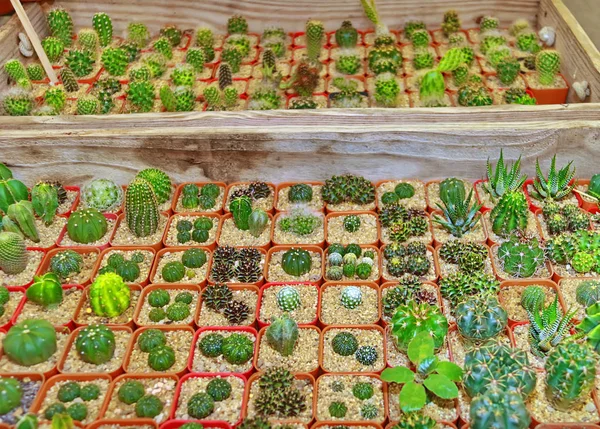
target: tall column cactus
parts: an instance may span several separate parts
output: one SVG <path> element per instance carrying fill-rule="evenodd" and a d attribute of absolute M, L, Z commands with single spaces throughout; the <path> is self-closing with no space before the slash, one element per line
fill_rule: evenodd
<path fill-rule="evenodd" d="M 0 269 L 7 274 L 18 274 L 25 270 L 28 260 L 25 242 L 18 234 L 11 232 L 0 232 Z"/>
<path fill-rule="evenodd" d="M 103 12 L 99 12 L 94 15 L 92 20 L 93 26 L 98 34 L 101 47 L 106 47 L 111 43 L 113 34 L 113 27 L 112 22 L 110 18 L 107 14 Z"/>
<path fill-rule="evenodd" d="M 324 38 L 325 32 L 323 23 L 320 21 L 309 19 L 306 24 L 306 31 L 307 55 L 310 60 L 314 62 L 318 62 L 320 56 Z"/>
<path fill-rule="evenodd" d="M 48 13 L 47 18 L 48 25 L 53 36 L 61 40 L 65 46 L 71 46 L 73 35 L 73 22 L 69 13 L 64 8 L 55 8 Z"/>
<path fill-rule="evenodd" d="M 536 69 L 538 76 L 539 83 L 546 86 L 552 85 L 556 76 L 560 69 L 561 60 L 560 53 L 555 50 L 543 50 L 538 53 L 536 57 Z"/>
<path fill-rule="evenodd" d="M 152 235 L 157 231 L 160 218 L 157 199 L 151 184 L 143 178 L 135 178 L 129 185 L 126 192 L 125 203 L 125 217 L 129 230 L 137 237 L 144 237 Z"/>

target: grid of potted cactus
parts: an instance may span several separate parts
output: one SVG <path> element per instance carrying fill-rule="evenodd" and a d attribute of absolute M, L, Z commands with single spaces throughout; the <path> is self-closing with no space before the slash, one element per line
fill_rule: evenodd
<path fill-rule="evenodd" d="M 403 429 L 484 428 L 572 427 L 591 428 L 600 421 L 600 403 L 596 387 L 600 333 L 600 178 L 578 181 L 571 162 L 560 166 L 554 157 L 547 172 L 538 166 L 536 176 L 529 180 L 520 172 L 520 159 L 510 165 L 501 154 L 496 161 L 488 161 L 487 177 L 474 183 L 457 177 L 422 184 L 419 180 L 388 180 L 376 183 L 355 175 L 333 176 L 324 182 L 270 183 L 175 183 L 161 169 L 143 169 L 123 188 L 107 178 L 96 178 L 79 189 L 44 180 L 29 188 L 0 163 L 0 428 L 125 427 L 240 428 L 245 429 L 346 427 Z"/>
<path fill-rule="evenodd" d="M 243 110 L 390 107 L 482 106 L 508 104 L 555 104 L 565 102 L 569 85 L 560 73 L 561 53 L 543 43 L 534 27 L 525 20 L 518 20 L 507 28 L 500 27 L 498 17 L 484 16 L 476 22 L 462 22 L 456 11 L 450 10 L 441 17 L 439 27 L 427 29 L 422 21 L 408 21 L 393 29 L 387 27 L 373 0 L 361 0 L 365 14 L 375 28 L 356 29 L 350 20 L 342 21 L 339 28 L 326 30 L 322 22 L 309 18 L 303 33 L 289 33 L 280 27 L 267 27 L 260 35 L 250 32 L 251 25 L 242 15 L 234 15 L 227 22 L 227 34 L 217 34 L 201 24 L 196 30 L 167 25 L 154 35 L 143 22 L 129 22 L 124 37 L 116 36 L 110 15 L 99 11 L 90 18 L 91 28 L 76 29 L 68 10 L 54 8 L 46 14 L 50 35 L 42 40 L 42 47 L 61 79 L 58 85 L 51 87 L 40 62 L 9 59 L 3 66 L 14 85 L 2 98 L 3 112 L 8 115 L 96 115 L 129 113 Z M 202 195 L 200 208 L 208 204 L 207 195 Z"/>

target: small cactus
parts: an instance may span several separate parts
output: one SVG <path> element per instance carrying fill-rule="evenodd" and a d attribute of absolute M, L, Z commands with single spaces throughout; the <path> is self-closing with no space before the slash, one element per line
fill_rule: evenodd
<path fill-rule="evenodd" d="M 150 112 L 154 108 L 155 98 L 155 88 L 153 84 L 147 80 L 137 80 L 129 83 L 129 86 L 127 90 L 127 99 L 136 112 Z"/>
<path fill-rule="evenodd" d="M 79 85 L 77 81 L 76 77 L 72 70 L 67 66 L 65 66 L 60 70 L 59 75 L 63 85 L 65 91 L 70 93 L 75 92 L 79 90 Z"/>
<path fill-rule="evenodd" d="M 0 232 L 0 270 L 10 275 L 20 273 L 24 271 L 27 265 L 28 259 L 25 242 L 22 237 L 15 233 L 6 231 L 4 232 Z"/>
<path fill-rule="evenodd" d="M 95 30 L 91 29 L 81 29 L 78 34 L 78 41 L 79 45 L 82 49 L 91 53 L 95 57 L 97 51 L 99 46 L 99 39 L 98 34 Z"/>
<path fill-rule="evenodd" d="M 100 102 L 96 96 L 90 95 L 85 95 L 77 100 L 77 115 L 94 115 L 99 114 L 100 110 Z"/>
<path fill-rule="evenodd" d="M 348 286 L 341 290 L 340 299 L 341 305 L 345 308 L 350 309 L 354 309 L 358 307 L 358 306 L 362 304 L 362 293 L 359 287 L 355 286 Z"/>
<path fill-rule="evenodd" d="M 228 19 L 227 28 L 229 34 L 248 34 L 248 24 L 246 20 L 243 16 L 239 15 L 234 15 Z"/>
<path fill-rule="evenodd" d="M 94 67 L 95 61 L 93 55 L 91 51 L 74 49 L 69 51 L 65 58 L 65 62 L 77 77 L 83 77 L 89 75 L 92 71 Z"/>
<path fill-rule="evenodd" d="M 34 106 L 34 100 L 30 93 L 20 88 L 12 88 L 2 97 L 2 108 L 11 116 L 27 116 L 31 114 Z"/>
<path fill-rule="evenodd" d="M 80 331 L 75 339 L 75 347 L 78 355 L 84 362 L 96 365 L 99 365 L 107 362 L 113 358 L 116 346 L 115 335 L 110 329 L 103 325 L 91 325 L 84 328 Z"/>
<path fill-rule="evenodd" d="M 69 13 L 64 9 L 59 7 L 51 10 L 47 16 L 48 25 L 53 36 L 60 40 L 64 46 L 71 46 L 73 35 L 73 21 Z"/>
<path fill-rule="evenodd" d="M 283 311 L 290 312 L 296 310 L 301 304 L 300 298 L 300 294 L 297 289 L 292 286 L 285 286 L 277 292 L 276 296 L 278 307 Z"/>
<path fill-rule="evenodd" d="M 78 243 L 84 244 L 88 244 L 96 242 L 104 237 L 108 229 L 108 224 L 105 216 L 95 209 L 90 208 L 88 209 L 81 209 L 76 211 L 71 214 L 67 223 L 67 231 L 69 238 Z"/>
<path fill-rule="evenodd" d="M 274 318 L 265 333 L 269 346 L 279 353 L 283 356 L 290 356 L 294 351 L 299 334 L 298 326 L 296 322 L 290 318 L 286 314 L 279 318 Z"/>
<path fill-rule="evenodd" d="M 55 274 L 50 272 L 40 276 L 34 276 L 34 282 L 27 290 L 26 295 L 29 301 L 33 302 L 45 308 L 58 306 L 63 300 L 63 289 L 59 277 Z"/>
<path fill-rule="evenodd" d="M 92 22 L 93 26 L 99 37 L 100 45 L 103 47 L 109 46 L 112 41 L 113 33 L 113 27 L 111 18 L 106 13 L 100 12 L 93 15 Z"/>
<path fill-rule="evenodd" d="M 146 25 L 142 23 L 138 22 L 132 22 L 128 24 L 127 33 L 127 39 L 132 42 L 136 44 L 140 48 L 144 48 L 147 44 L 150 37 L 150 33 Z"/>
<path fill-rule="evenodd" d="M 155 51 L 161 54 L 170 61 L 173 57 L 173 48 L 169 40 L 165 37 L 161 37 L 153 43 L 153 47 Z"/>
<path fill-rule="evenodd" d="M 324 38 L 325 34 L 323 23 L 320 21 L 309 19 L 306 24 L 306 29 L 307 55 L 310 61 L 318 62 L 320 56 Z"/>
<path fill-rule="evenodd" d="M 538 76 L 539 83 L 545 86 L 549 86 L 553 84 L 554 80 L 560 69 L 561 61 L 561 57 L 559 52 L 555 50 L 541 50 L 536 57 L 536 69 Z"/>
<path fill-rule="evenodd" d="M 127 188 L 125 200 L 125 218 L 131 232 L 138 237 L 145 237 L 154 234 L 158 228 L 160 216 L 158 206 L 157 198 L 151 184 L 147 181 L 141 178 L 136 178 Z"/>
<path fill-rule="evenodd" d="M 195 78 L 195 71 L 194 67 L 188 64 L 180 64 L 175 67 L 171 73 L 171 78 L 174 85 L 179 86 L 193 86 Z"/>
<path fill-rule="evenodd" d="M 43 80 L 46 75 L 44 70 L 40 63 L 31 63 L 33 64 L 29 64 L 26 68 L 27 74 L 30 80 L 37 81 Z"/>
<path fill-rule="evenodd" d="M 102 54 L 101 61 L 103 66 L 110 75 L 115 76 L 121 76 L 125 74 L 128 63 L 128 58 L 127 54 L 125 50 L 121 48 L 106 48 Z"/>
<path fill-rule="evenodd" d="M 204 64 L 206 63 L 206 58 L 204 49 L 198 48 L 193 47 L 188 49 L 186 53 L 186 62 L 192 66 L 196 72 L 202 72 L 204 68 Z"/>

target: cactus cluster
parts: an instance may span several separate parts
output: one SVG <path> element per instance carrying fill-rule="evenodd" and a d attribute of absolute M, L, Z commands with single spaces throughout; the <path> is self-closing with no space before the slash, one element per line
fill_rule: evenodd
<path fill-rule="evenodd" d="M 472 273 L 460 272 L 452 273 L 440 280 L 439 284 L 442 297 L 447 299 L 451 303 L 452 308 L 456 308 L 459 303 L 470 296 L 488 293 L 493 294 L 499 292 L 500 283 L 494 276 L 485 273 L 481 271 L 477 271 Z"/>
<path fill-rule="evenodd" d="M 378 256 L 376 251 L 369 249 L 362 249 L 358 244 L 350 244 L 346 246 L 337 243 L 333 243 L 328 249 L 327 253 L 325 277 L 329 280 L 337 281 L 345 279 L 348 280 L 368 280 L 376 266 Z"/>
<path fill-rule="evenodd" d="M 565 204 L 561 206 L 554 202 L 547 202 L 542 209 L 542 213 L 547 231 L 552 235 L 559 235 L 566 232 L 575 232 L 579 230 L 588 230 L 590 227 L 590 215 L 586 212 L 573 204 Z"/>
<path fill-rule="evenodd" d="M 276 227 L 284 232 L 288 232 L 297 236 L 308 236 L 312 234 L 323 225 L 323 218 L 317 214 L 315 214 L 303 209 L 294 209 L 290 213 L 280 216 Z"/>
<path fill-rule="evenodd" d="M 569 265 L 577 273 L 600 273 L 600 265 L 597 257 L 600 246 L 600 235 L 597 231 L 580 230 L 573 233 L 564 233 L 555 237 L 550 238 L 546 243 L 546 252 L 547 256 L 552 262 L 563 265 Z"/>
<path fill-rule="evenodd" d="M 213 254 L 213 261 L 210 276 L 211 280 L 218 283 L 254 283 L 262 279 L 264 258 L 263 254 L 256 249 L 251 247 L 238 249 L 228 246 L 221 246 L 216 249 Z"/>
<path fill-rule="evenodd" d="M 255 399 L 255 403 L 256 411 L 258 415 L 265 418 L 288 419 L 292 419 L 298 416 L 305 411 L 307 406 L 305 394 L 299 389 L 294 381 L 294 375 L 286 369 L 282 367 L 273 367 L 265 371 L 257 380 L 259 388 L 258 394 Z"/>
<path fill-rule="evenodd" d="M 383 252 L 384 260 L 384 270 L 392 277 L 397 278 L 401 278 L 407 275 L 414 275 L 420 277 L 426 276 L 432 267 L 432 263 L 427 248 L 424 244 L 418 242 L 414 242 L 407 245 L 402 245 L 395 243 L 390 244 L 386 246 Z"/>
<path fill-rule="evenodd" d="M 398 201 L 401 201 L 396 192 L 392 193 L 391 192 L 383 195 L 381 200 L 386 202 L 383 207 L 379 208 L 379 219 L 388 236 L 390 241 L 394 243 L 402 243 L 408 241 L 410 238 L 424 236 L 429 230 L 429 226 L 427 216 L 424 211 L 416 209 L 408 209 Z"/>
<path fill-rule="evenodd" d="M 233 299 L 233 292 L 226 284 L 217 284 L 207 286 L 202 293 L 202 300 L 203 304 L 208 310 L 222 314 L 230 325 L 241 325 L 247 323 L 250 310 L 248 306 L 244 301 Z"/>

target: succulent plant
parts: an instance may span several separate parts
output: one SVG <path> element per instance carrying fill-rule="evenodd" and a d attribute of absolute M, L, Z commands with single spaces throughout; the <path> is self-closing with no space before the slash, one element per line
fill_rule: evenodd
<path fill-rule="evenodd" d="M 125 50 L 121 48 L 106 48 L 103 52 L 101 56 L 101 61 L 103 66 L 108 73 L 113 76 L 121 76 L 125 74 L 128 63 L 128 56 Z"/>
<path fill-rule="evenodd" d="M 320 21 L 309 19 L 306 24 L 306 43 L 307 55 L 310 61 L 317 62 L 319 59 L 325 34 L 323 23 Z"/>
<path fill-rule="evenodd" d="M 356 360 L 361 364 L 365 366 L 370 366 L 374 365 L 378 358 L 378 354 L 376 348 L 372 346 L 368 346 L 364 345 L 366 346 L 361 346 L 356 350 L 355 355 Z"/>
<path fill-rule="evenodd" d="M 7 114 L 11 116 L 29 116 L 34 108 L 34 100 L 30 93 L 22 88 L 15 87 L 12 88 L 3 95 L 2 102 L 2 107 Z"/>
<path fill-rule="evenodd" d="M 492 295 L 483 294 L 471 296 L 467 298 L 456 307 L 455 311 L 457 328 L 461 335 L 469 341 L 479 342 L 488 340 L 495 337 L 506 328 L 508 316 L 506 312 L 500 305 L 497 298 Z"/>
<path fill-rule="evenodd" d="M 149 352 L 148 357 L 148 363 L 149 367 L 155 371 L 163 372 L 168 370 L 175 364 L 176 360 L 175 351 L 170 346 L 164 345 L 159 346 L 155 347 Z"/>
<path fill-rule="evenodd" d="M 329 415 L 333 418 L 338 419 L 342 419 L 346 416 L 348 409 L 344 402 L 336 401 L 333 402 L 328 406 Z"/>
<path fill-rule="evenodd" d="M 35 222 L 33 206 L 31 202 L 27 201 L 18 201 L 9 206 L 5 216 L 2 220 L 5 230 L 17 233 L 22 236 L 36 243 L 40 241 L 39 233 Z"/>
<path fill-rule="evenodd" d="M 122 203 L 123 199 L 123 189 L 111 180 L 109 179 L 94 179 L 86 184 L 81 191 L 81 200 L 84 206 L 88 208 L 93 208 L 101 212 L 112 212 L 118 209 Z"/>
<path fill-rule="evenodd" d="M 44 51 L 48 58 L 51 63 L 57 63 L 62 56 L 64 52 L 65 46 L 64 42 L 60 39 L 52 36 L 47 36 L 49 37 L 44 38 L 41 43 Z"/>
<path fill-rule="evenodd" d="M 549 86 L 553 85 L 556 75 L 560 72 L 561 56 L 559 52 L 555 50 L 547 49 L 549 50 L 542 50 L 538 52 L 535 58 L 535 64 L 539 83 L 545 86 Z"/>
<path fill-rule="evenodd" d="M 576 312 L 576 310 L 564 314 L 558 303 L 558 297 L 556 294 L 553 301 L 549 306 L 545 307 L 543 298 L 532 301 L 531 306 L 525 308 L 530 322 L 529 329 L 529 340 L 532 353 L 537 356 L 543 357 L 555 347 L 564 340 L 572 325 L 572 320 Z"/>
<path fill-rule="evenodd" d="M 120 401 L 128 405 L 132 405 L 139 401 L 145 394 L 145 389 L 144 385 L 140 382 L 136 380 L 128 380 L 119 387 L 117 394 Z"/>
<path fill-rule="evenodd" d="M 48 12 L 47 17 L 48 25 L 53 36 L 62 41 L 65 46 L 71 46 L 73 35 L 73 21 L 69 13 L 65 9 L 58 7 Z"/>
<path fill-rule="evenodd" d="M 26 68 L 27 76 L 30 80 L 34 81 L 38 81 L 43 80 L 46 75 L 44 70 L 40 63 L 33 63 L 29 64 L 28 64 Z"/>
<path fill-rule="evenodd" d="M 67 413 L 73 421 L 81 421 L 85 420 L 88 414 L 88 410 L 86 405 L 82 403 L 75 403 L 70 405 L 67 409 Z"/>
<path fill-rule="evenodd" d="M 43 220 L 46 225 L 50 225 L 56 216 L 59 204 L 58 201 L 58 194 L 56 188 L 50 184 L 45 182 L 40 182 L 32 188 L 31 193 L 32 206 L 36 214 Z"/>
<path fill-rule="evenodd" d="M 108 229 L 108 223 L 105 217 L 98 210 L 91 208 L 86 209 L 81 209 L 76 211 L 71 214 L 67 223 L 67 231 L 69 238 L 78 243 L 85 244 L 93 243 L 98 241 L 104 237 Z"/>
<path fill-rule="evenodd" d="M 497 293 L 499 289 L 500 283 L 494 276 L 486 274 L 482 272 L 467 273 L 463 272 L 457 272 L 449 275 L 440 280 L 440 289 L 442 297 L 448 299 L 454 308 L 463 300 L 468 296 L 486 293 Z"/>
<path fill-rule="evenodd" d="M 340 204 L 346 202 L 362 205 L 371 204 L 375 199 L 375 190 L 373 184 L 364 178 L 359 176 L 347 175 L 342 176 L 334 176 L 326 181 L 322 189 L 322 195 L 325 202 L 331 204 Z"/>
<path fill-rule="evenodd" d="M 47 420 L 55 420 L 55 418 L 62 416 L 68 416 L 66 413 L 66 407 L 61 403 L 54 403 L 47 407 L 44 412 L 44 418 Z"/>
<path fill-rule="evenodd" d="M 529 427 L 531 422 L 531 418 L 522 397 L 518 392 L 511 390 L 503 390 L 499 388 L 493 388 L 483 394 L 475 396 L 471 402 L 470 417 L 471 427 L 474 429 L 484 429 L 492 427 L 497 427 L 517 429 L 525 429 Z"/>
<path fill-rule="evenodd" d="M 443 345 L 448 329 L 448 322 L 446 318 L 440 311 L 438 307 L 430 305 L 426 303 L 417 304 L 413 301 L 409 301 L 404 305 L 400 305 L 397 309 L 391 321 L 391 331 L 398 349 L 403 351 L 407 350 L 412 339 L 422 332 L 429 332 L 434 340 L 435 349 L 439 349 Z"/>
<path fill-rule="evenodd" d="M 356 286 L 347 286 L 342 289 L 340 296 L 340 302 L 343 307 L 349 309 L 354 309 L 358 307 L 362 302 L 362 293 L 360 288 Z"/>
<path fill-rule="evenodd" d="M 556 155 L 553 156 L 547 178 L 543 174 L 539 164 L 539 160 L 536 160 L 536 175 L 530 195 L 537 200 L 546 202 L 550 201 L 561 200 L 568 196 L 576 185 L 576 183 L 570 183 L 575 174 L 575 168 L 571 169 L 572 161 L 559 170 L 556 169 Z"/>
<path fill-rule="evenodd" d="M 113 27 L 111 18 L 107 14 L 102 12 L 99 12 L 93 15 L 92 22 L 93 26 L 98 35 L 101 47 L 107 47 L 112 41 L 113 31 Z"/>
<path fill-rule="evenodd" d="M 503 270 L 509 274 L 519 278 L 527 278 L 533 276 L 540 268 L 544 266 L 545 260 L 544 250 L 539 244 L 538 240 L 535 238 L 528 240 L 520 240 L 512 238 L 508 241 L 502 243 L 498 249 L 498 259 L 502 262 Z"/>
<path fill-rule="evenodd" d="M 526 230 L 528 222 L 528 206 L 526 198 L 523 192 L 520 191 L 504 192 L 491 212 L 490 217 L 492 224 L 492 231 L 497 235 L 503 237 L 507 237 L 514 233 L 523 232 Z"/>
<path fill-rule="evenodd" d="M 437 206 L 442 212 L 444 217 L 435 215 L 433 220 L 454 236 L 459 238 L 474 229 L 479 221 L 481 216 L 479 212 L 482 206 L 481 204 L 472 203 L 473 197 L 473 190 L 471 190 L 465 200 L 465 193 L 464 184 L 459 181 L 452 182 L 444 181 L 440 184 L 440 196 L 443 206 L 438 203 Z M 454 183 L 445 187 L 446 183 Z"/>
<path fill-rule="evenodd" d="M 95 115 L 99 113 L 100 109 L 100 102 L 98 98 L 93 95 L 88 94 L 78 99 L 76 105 L 76 109 L 77 115 Z"/>
<path fill-rule="evenodd" d="M 233 298 L 233 294 L 231 290 L 227 285 L 223 284 L 216 284 L 207 286 L 202 293 L 202 300 L 205 305 L 210 309 L 214 311 L 222 311 L 226 306 Z"/>
<path fill-rule="evenodd" d="M 152 185 L 146 180 L 142 178 L 136 177 L 129 185 L 126 192 L 125 203 L 125 217 L 130 231 L 137 237 L 145 237 L 154 234 L 158 228 L 159 220 L 158 201 Z"/>
<path fill-rule="evenodd" d="M 450 36 L 451 34 L 459 31 L 461 26 L 461 22 L 457 12 L 454 10 L 450 10 L 445 12 L 441 26 L 443 32 L 446 37 Z"/>
<path fill-rule="evenodd" d="M 81 386 L 76 382 L 72 381 L 61 385 L 58 391 L 57 396 L 58 400 L 64 403 L 73 401 L 80 397 L 81 390 Z"/>
<path fill-rule="evenodd" d="M 154 108 L 156 91 L 154 86 L 151 82 L 144 80 L 137 80 L 129 83 L 127 91 L 127 99 L 131 105 L 134 111 L 142 113 L 145 112 L 150 112 Z"/>
<path fill-rule="evenodd" d="M 341 356 L 348 356 L 352 355 L 357 352 L 359 346 L 357 338 L 351 333 L 347 331 L 341 331 L 335 335 L 331 342 L 332 350 L 337 354 Z"/>
<path fill-rule="evenodd" d="M 59 72 L 59 76 L 62 83 L 65 91 L 70 93 L 75 92 L 79 90 L 79 85 L 77 82 L 76 77 L 73 72 L 68 66 L 64 66 Z"/>
<path fill-rule="evenodd" d="M 294 351 L 299 334 L 298 324 L 285 313 L 281 318 L 273 318 L 265 333 L 269 346 L 283 356 L 290 356 Z"/>
<path fill-rule="evenodd" d="M 135 409 L 136 416 L 139 418 L 153 418 L 159 415 L 163 411 L 164 405 L 162 401 L 158 397 L 154 395 L 145 395 L 136 402 Z"/>
<path fill-rule="evenodd" d="M 19 365 L 29 367 L 46 361 L 57 351 L 57 338 L 55 329 L 50 323 L 44 320 L 26 320 L 11 327 L 2 342 L 3 352 L 11 361 Z"/>
<path fill-rule="evenodd" d="M 296 288 L 292 286 L 284 286 L 276 293 L 277 305 L 281 310 L 286 312 L 290 312 L 295 310 L 301 305 L 300 294 Z"/>
<path fill-rule="evenodd" d="M 507 192 L 512 192 L 521 190 L 527 176 L 522 174 L 520 170 L 521 160 L 520 156 L 514 164 L 510 165 L 504 163 L 503 151 L 501 150 L 499 159 L 497 160 L 495 171 L 493 168 L 488 157 L 487 164 L 487 181 L 483 185 L 485 192 L 489 195 L 493 202 L 497 201 L 500 198 Z"/>
<path fill-rule="evenodd" d="M 23 272 L 27 266 L 28 260 L 26 245 L 22 237 L 18 233 L 3 231 L 5 232 L 0 232 L 0 269 L 7 274 L 17 274 Z"/>
<path fill-rule="evenodd" d="M 189 400 L 187 404 L 187 414 L 191 417 L 197 419 L 205 419 L 213 413 L 215 406 L 214 401 L 208 393 L 200 392 L 194 394 Z"/>
<path fill-rule="evenodd" d="M 65 57 L 65 62 L 77 77 L 82 77 L 86 76 L 90 74 L 94 68 L 95 60 L 92 52 L 85 50 L 79 50 L 75 49 L 68 52 Z"/>
<path fill-rule="evenodd" d="M 64 108 L 66 101 L 66 95 L 64 90 L 55 86 L 54 88 L 50 88 L 45 92 L 44 96 L 44 100 L 47 105 L 54 109 L 54 111 L 58 113 Z"/>
<path fill-rule="evenodd" d="M 168 306 L 166 310 L 166 315 L 169 320 L 175 322 L 182 321 L 189 317 L 191 313 L 189 305 L 181 302 L 176 302 Z"/>
<path fill-rule="evenodd" d="M 23 394 L 23 390 L 20 383 L 17 379 L 5 377 L 1 377 L 0 380 L 0 414 L 5 415 L 17 408 L 20 405 Z"/>
<path fill-rule="evenodd" d="M 222 353 L 223 344 L 225 339 L 221 334 L 217 333 L 209 333 L 209 334 L 201 338 L 198 343 L 198 347 L 200 351 L 203 355 L 207 357 L 214 358 L 220 356 Z M 234 343 L 237 341 L 233 341 Z"/>
<path fill-rule="evenodd" d="M 80 359 L 87 363 L 98 365 L 108 362 L 114 356 L 116 345 L 114 333 L 104 325 L 91 325 L 81 329 L 75 339 L 75 348 Z"/>
<path fill-rule="evenodd" d="M 587 280 L 582 282 L 577 286 L 576 293 L 576 299 L 579 304 L 585 307 L 588 307 L 600 302 L 600 282 L 596 280 Z"/>
<path fill-rule="evenodd" d="M 249 313 L 249 308 L 247 304 L 242 301 L 232 300 L 224 307 L 223 314 L 231 325 L 240 325 L 246 321 L 248 317 Z"/>
<path fill-rule="evenodd" d="M 310 253 L 306 250 L 298 248 L 292 248 L 284 253 L 282 257 L 282 268 L 287 274 L 296 277 L 300 277 L 310 272 L 312 265 L 312 261 Z"/>
<path fill-rule="evenodd" d="M 228 363 L 235 365 L 242 365 L 249 361 L 252 357 L 254 352 L 254 343 L 246 336 L 240 333 L 233 333 L 223 339 L 222 346 L 221 348 L 223 356 Z"/>
<path fill-rule="evenodd" d="M 45 308 L 55 307 L 61 304 L 63 300 L 63 289 L 59 277 L 53 273 L 49 272 L 39 276 L 35 276 L 32 285 L 27 289 L 26 294 L 28 300 Z"/>
<path fill-rule="evenodd" d="M 166 345 L 167 340 L 164 332 L 158 329 L 147 329 L 142 332 L 138 337 L 137 344 L 142 352 L 149 353 L 153 350 L 161 346 Z"/>
<path fill-rule="evenodd" d="M 124 282 L 121 276 L 114 273 L 109 272 L 100 275 L 96 278 L 90 287 L 89 292 L 90 303 L 92 310 L 97 316 L 104 317 L 116 317 L 124 313 L 129 307 L 131 303 L 131 292 L 129 288 Z"/>
<path fill-rule="evenodd" d="M 420 84 L 419 95 L 421 103 L 427 107 L 445 106 L 446 102 L 444 98 L 445 94 L 445 84 L 442 72 L 450 72 L 468 62 L 465 54 L 462 48 L 450 48 L 439 62 L 435 69 L 426 73 L 422 78 Z"/>

